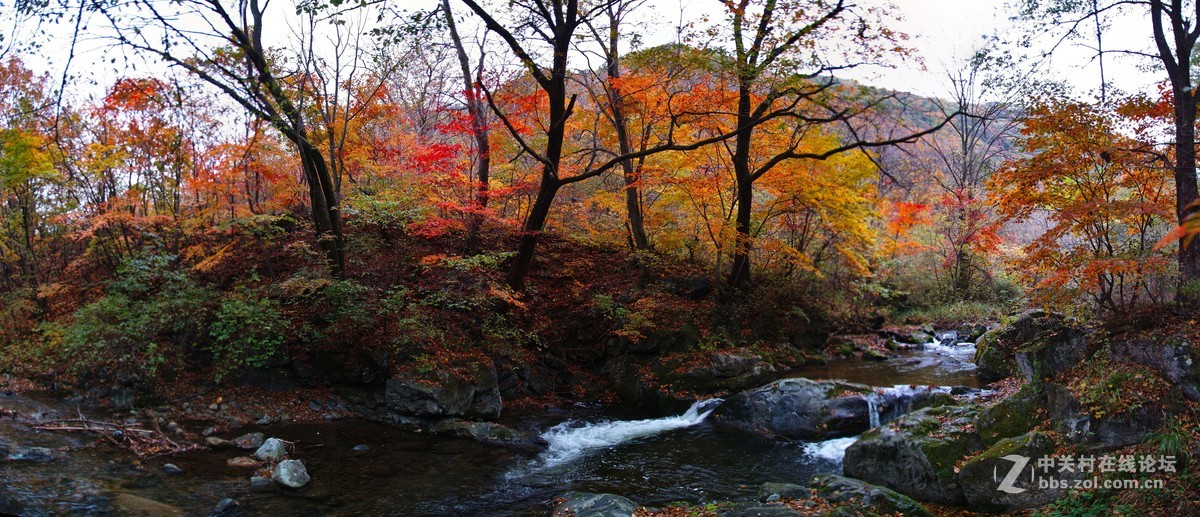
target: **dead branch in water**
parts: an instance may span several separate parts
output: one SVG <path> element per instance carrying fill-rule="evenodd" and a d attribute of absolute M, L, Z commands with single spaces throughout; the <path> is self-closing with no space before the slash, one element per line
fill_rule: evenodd
<path fill-rule="evenodd" d="M 166 435 L 159 427 L 156 421 L 152 421 L 154 429 L 143 429 L 140 424 L 123 424 L 79 418 L 44 421 L 33 427 L 40 430 L 95 433 L 115 446 L 132 451 L 141 458 L 150 458 L 163 455 L 172 455 L 202 448 L 196 444 L 179 444 Z"/>

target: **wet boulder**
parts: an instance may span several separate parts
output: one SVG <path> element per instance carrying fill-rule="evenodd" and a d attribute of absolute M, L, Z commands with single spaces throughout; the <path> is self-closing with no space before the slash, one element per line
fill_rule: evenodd
<path fill-rule="evenodd" d="M 924 407 L 939 399 L 928 389 L 901 390 L 887 389 L 877 390 L 868 386 L 833 380 L 816 381 L 803 378 L 790 378 L 776 381 L 759 388 L 742 392 L 727 398 L 725 402 L 714 414 L 714 421 L 725 425 L 768 436 L 792 439 L 819 440 L 855 435 L 869 429 L 873 413 L 883 422 L 914 408 Z"/>
<path fill-rule="evenodd" d="M 832 474 L 822 474 L 814 477 L 810 486 L 816 495 L 832 503 L 841 503 L 850 502 L 850 509 L 867 514 L 918 516 L 932 516 L 922 505 L 912 499 L 891 489 L 870 484 L 860 480 Z"/>
<path fill-rule="evenodd" d="M 631 517 L 637 509 L 637 504 L 627 498 L 616 495 L 578 492 L 570 492 L 563 495 L 563 501 L 552 510 L 551 515 L 555 517 Z"/>
<path fill-rule="evenodd" d="M 985 451 L 967 461 L 961 468 L 958 476 L 968 507 L 973 511 L 994 513 L 1009 512 L 1039 507 L 1059 499 L 1065 493 L 1064 489 L 1039 488 L 1043 479 L 1063 480 L 1056 469 L 1046 471 L 1036 468 L 1038 458 L 1054 456 L 1055 442 L 1047 433 L 1034 431 L 1017 437 L 1000 440 Z"/>
<path fill-rule="evenodd" d="M 990 446 L 1003 439 L 1019 436 L 1033 429 L 1046 418 L 1041 391 L 1034 384 L 1027 384 L 1015 393 L 980 412 L 975 421 L 975 428 L 984 444 Z"/>
<path fill-rule="evenodd" d="M 462 374 L 449 370 L 438 370 L 430 372 L 413 372 L 401 377 L 395 377 L 387 381 L 386 404 L 389 409 L 401 415 L 420 416 L 463 416 L 485 418 L 498 418 L 502 410 L 502 403 L 495 369 L 492 365 L 476 363 L 470 370 L 469 374 Z"/>
<path fill-rule="evenodd" d="M 953 505 L 962 505 L 965 501 L 955 470 L 957 462 L 983 449 L 983 443 L 972 427 L 979 410 L 970 405 L 927 408 L 904 416 L 887 425 L 866 432 L 846 450 L 843 467 L 845 475 L 887 487 L 918 500 Z"/>

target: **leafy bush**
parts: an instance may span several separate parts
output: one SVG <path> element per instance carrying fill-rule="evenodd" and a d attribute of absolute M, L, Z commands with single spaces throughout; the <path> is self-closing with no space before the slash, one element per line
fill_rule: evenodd
<path fill-rule="evenodd" d="M 285 343 L 284 332 L 288 326 L 275 301 L 267 298 L 260 298 L 245 290 L 240 290 L 223 300 L 215 313 L 215 320 L 210 329 L 211 347 L 217 381 L 230 372 L 242 366 L 261 367 Z"/>
<path fill-rule="evenodd" d="M 108 282 L 106 295 L 76 310 L 71 322 L 63 331 L 64 349 L 72 371 L 98 373 L 94 368 L 113 370 L 118 373 L 137 374 L 155 377 L 163 365 L 178 363 L 183 349 L 204 338 L 204 326 L 210 312 L 209 302 L 213 297 L 209 290 L 199 285 L 183 271 L 175 267 L 175 255 L 151 255 L 128 258 L 118 267 L 116 277 Z"/>

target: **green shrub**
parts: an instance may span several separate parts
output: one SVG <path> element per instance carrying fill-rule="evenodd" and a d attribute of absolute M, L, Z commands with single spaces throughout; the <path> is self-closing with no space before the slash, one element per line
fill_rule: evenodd
<path fill-rule="evenodd" d="M 72 371 L 98 373 L 103 370 L 155 377 L 164 365 L 178 365 L 185 349 L 203 338 L 212 293 L 175 266 L 175 255 L 151 255 L 129 258 L 118 266 L 116 277 L 108 282 L 106 295 L 77 310 L 62 333 L 64 352 Z"/>
<path fill-rule="evenodd" d="M 216 380 L 220 381 L 223 376 L 242 366 L 260 367 L 281 348 L 285 341 L 284 334 L 287 324 L 275 301 L 267 298 L 260 298 L 244 290 L 240 290 L 222 300 L 215 313 L 215 319 L 210 329 L 211 343 Z"/>

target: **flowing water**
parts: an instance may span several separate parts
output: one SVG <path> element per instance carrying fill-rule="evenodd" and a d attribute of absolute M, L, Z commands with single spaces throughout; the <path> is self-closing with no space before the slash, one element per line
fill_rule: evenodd
<path fill-rule="evenodd" d="M 765 439 L 711 424 L 707 419 L 720 400 L 699 401 L 683 414 L 656 418 L 627 409 L 586 405 L 567 408 L 564 415 L 509 417 L 505 423 L 516 428 L 538 430 L 548 446 L 538 454 L 514 451 L 471 442 L 403 431 L 369 422 L 351 421 L 274 425 L 240 431 L 259 431 L 296 443 L 294 456 L 303 460 L 314 480 L 301 492 L 249 492 L 250 471 L 226 466 L 225 461 L 246 451 L 205 451 L 141 462 L 107 446 L 86 446 L 91 440 L 62 433 L 40 432 L 16 422 L 0 421 L 0 444 L 55 447 L 57 459 L 48 463 L 0 462 L 0 510 L 6 497 L 24 504 L 26 514 L 113 514 L 118 499 L 130 495 L 172 505 L 186 514 L 206 513 L 225 497 L 233 497 L 251 515 L 545 515 L 550 500 L 568 490 L 617 493 L 650 507 L 680 500 L 695 503 L 753 498 L 762 482 L 803 482 L 815 473 L 839 473 L 844 450 L 855 441 L 853 437 L 817 442 L 790 442 Z M 909 384 L 974 385 L 973 373 L 960 363 L 971 356 L 964 348 L 934 345 L 887 362 L 837 361 L 803 374 L 813 378 L 834 377 L 872 384 L 901 384 L 887 389 L 906 390 Z M 0 397 L 0 405 L 24 412 L 73 413 L 60 402 Z M 872 404 L 872 427 L 900 415 L 879 415 L 878 404 Z M 179 466 L 185 473 L 170 476 L 161 469 L 167 461 Z"/>

